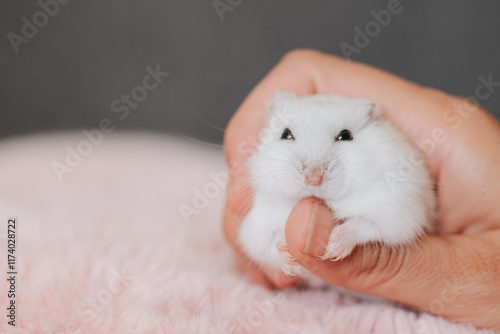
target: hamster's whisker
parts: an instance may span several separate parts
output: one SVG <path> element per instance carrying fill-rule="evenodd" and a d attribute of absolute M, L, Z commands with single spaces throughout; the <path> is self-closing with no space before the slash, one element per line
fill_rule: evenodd
<path fill-rule="evenodd" d="M 292 154 L 297 160 L 301 161 L 300 157 L 297 154 L 294 150 L 290 150 L 289 153 L 293 153 Z M 282 154 L 286 154 L 282 151 L 279 151 L 276 147 L 267 147 L 274 151 Z M 287 156 L 290 157 L 292 156 Z"/>
<path fill-rule="evenodd" d="M 236 215 L 235 215 L 231 224 L 232 225 L 234 225 L 236 223 L 239 225 L 241 222 L 242 218 L 243 218 L 245 213 L 247 212 L 250 207 L 251 206 L 247 205 L 249 202 L 253 200 L 254 196 L 252 195 L 243 202 L 240 206 L 236 212 Z M 231 240 L 234 240 L 237 229 L 235 229 L 234 228 L 233 233 L 231 236 Z M 246 205 L 247 207 L 244 211 L 240 213 L 241 209 L 245 207 Z M 238 221 L 235 220 L 238 218 Z"/>
<path fill-rule="evenodd" d="M 250 201 L 254 199 L 255 196 L 252 194 L 246 199 L 242 202 L 236 211 L 236 215 L 238 216 L 241 215 L 241 211 L 243 207 L 247 205 Z"/>
<path fill-rule="evenodd" d="M 242 185 L 232 190 L 232 194 L 236 196 L 241 195 L 245 192 L 244 191 L 252 187 L 252 181 L 250 180 L 246 180 Z M 284 172 L 284 170 L 275 170 L 273 171 L 268 173 L 259 178 L 253 180 L 260 182 L 267 181 L 273 179 L 274 175 L 274 174 Z"/>
<path fill-rule="evenodd" d="M 246 205 L 250 199 L 251 200 L 256 196 L 253 194 L 251 194 L 248 199 L 243 202 L 240 206 L 237 212 L 238 215 L 242 218 L 243 218 L 245 214 L 250 208 L 250 206 L 245 209 L 243 213 L 240 214 L 239 211 L 240 211 L 242 207 L 246 206 Z M 263 177 L 258 179 L 254 179 L 254 180 L 263 181 L 269 180 L 273 178 L 273 176 L 274 172 L 263 176 Z M 279 171 L 274 171 L 277 173 L 283 171 L 277 170 Z M 252 186 L 249 186 L 245 188 L 247 189 Z M 272 175 L 271 176 L 271 177 L 268 176 Z"/>
<path fill-rule="evenodd" d="M 268 158 L 267 161 L 276 161 L 285 162 L 289 162 L 289 160 L 278 159 L 274 158 Z"/>
<path fill-rule="evenodd" d="M 288 155 L 284 152 L 283 151 L 279 151 L 277 148 L 270 146 L 266 148 L 269 149 L 274 152 L 281 154 L 289 158 L 294 158 L 292 157 L 294 156 L 296 159 L 300 161 L 301 160 L 295 152 L 291 150 L 289 152 L 293 154 L 294 155 Z"/>
<path fill-rule="evenodd" d="M 218 144 L 202 141 L 185 135 L 175 132 L 171 132 L 177 136 L 182 138 L 196 143 L 199 144 L 210 146 L 212 147 L 223 148 L 223 146 Z"/>
<path fill-rule="evenodd" d="M 245 183 L 238 187 L 232 190 L 231 195 L 232 196 L 239 196 L 244 194 L 245 190 L 246 190 L 252 187 L 252 186 L 250 183 L 246 182 Z"/>
<path fill-rule="evenodd" d="M 274 152 L 285 155 L 287 154 L 283 151 L 278 150 L 276 147 L 270 146 L 266 146 L 266 149 L 268 149 Z"/>
<path fill-rule="evenodd" d="M 227 130 L 223 128 L 216 125 L 211 122 L 208 121 L 201 116 L 198 112 L 194 111 L 191 113 L 203 123 L 209 126 L 222 132 L 224 132 Z"/>
<path fill-rule="evenodd" d="M 229 173 L 232 173 L 244 171 L 248 171 L 248 169 L 242 168 L 241 169 L 237 169 L 229 170 Z M 266 167 L 264 168 L 258 168 L 261 170 L 276 169 L 272 167 Z"/>
<path fill-rule="evenodd" d="M 253 185 L 251 180 L 245 180 L 242 185 L 232 190 L 232 194 L 236 194 L 239 195 L 236 193 L 240 192 L 240 195 L 242 195 L 246 189 L 252 188 Z M 264 177 L 265 176 L 267 177 L 265 178 L 261 178 L 255 179 L 253 180 L 265 181 L 269 179 L 272 179 L 273 175 L 272 174 L 276 172 L 282 172 L 281 170 L 277 170 L 262 176 Z M 272 176 L 268 178 L 267 178 L 270 174 Z"/>
<path fill-rule="evenodd" d="M 249 209 L 250 211 L 251 206 L 247 205 L 245 206 L 247 206 L 245 210 L 240 214 L 238 215 L 239 219 L 237 223 L 239 224 L 237 225 L 240 225 L 243 219 L 248 211 Z M 234 222 L 233 223 L 234 225 Z"/>
<path fill-rule="evenodd" d="M 266 181 L 269 180 L 273 179 L 275 174 L 278 174 L 283 172 L 283 170 L 275 170 L 268 172 L 264 175 L 262 175 L 257 178 L 252 178 L 250 182 L 253 184 L 256 182 Z"/>
<path fill-rule="evenodd" d="M 231 196 L 240 196 L 240 197 L 236 197 L 237 200 L 241 199 L 239 198 L 244 195 L 246 190 L 247 190 L 253 187 L 252 186 L 250 183 L 245 183 L 231 191 Z M 250 193 L 250 196 L 253 196 L 253 193 Z"/>

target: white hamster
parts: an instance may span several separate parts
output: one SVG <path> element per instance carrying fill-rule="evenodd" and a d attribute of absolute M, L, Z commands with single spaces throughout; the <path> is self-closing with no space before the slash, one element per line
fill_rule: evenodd
<path fill-rule="evenodd" d="M 259 146 L 249 161 L 250 182 L 254 193 L 253 205 L 243 220 L 239 233 L 239 241 L 249 257 L 259 264 L 282 269 L 289 274 L 294 274 L 283 258 L 283 251 L 287 252 L 284 232 L 287 219 L 294 206 L 302 199 L 309 197 L 319 197 L 332 211 L 336 219 L 342 223 L 332 230 L 323 259 L 339 260 L 349 255 L 355 246 L 370 242 L 379 242 L 390 245 L 399 246 L 414 242 L 420 235 L 433 230 L 436 208 L 436 200 L 430 175 L 418 153 L 398 131 L 387 121 L 380 118 L 379 108 L 372 102 L 366 99 L 323 95 L 297 97 L 293 94 L 278 92 L 268 107 L 267 124 L 262 134 Z M 404 160 L 413 168 L 405 168 Z"/>

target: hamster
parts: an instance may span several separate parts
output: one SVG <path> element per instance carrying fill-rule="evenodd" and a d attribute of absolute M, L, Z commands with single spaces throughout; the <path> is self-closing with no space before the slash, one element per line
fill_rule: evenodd
<path fill-rule="evenodd" d="M 381 118 L 379 108 L 372 102 L 366 99 L 324 95 L 297 97 L 293 94 L 277 92 L 274 99 L 268 105 L 267 123 L 255 154 L 249 159 L 248 166 L 251 186 L 254 192 L 253 205 L 243 220 L 239 232 L 239 241 L 246 254 L 258 264 L 281 269 L 290 275 L 294 275 L 301 270 L 292 270 L 291 259 L 286 247 L 285 232 L 286 221 L 294 206 L 303 199 L 309 197 L 319 198 L 331 209 L 336 220 L 342 223 L 333 228 L 322 259 L 340 260 L 348 256 L 356 246 L 371 242 L 376 242 L 394 246 L 401 246 L 415 242 L 423 234 L 432 232 L 435 220 L 436 202 L 432 179 L 422 160 L 412 165 L 410 172 L 401 168 L 402 161 L 419 156 L 417 152 L 404 137 L 387 121 Z"/>

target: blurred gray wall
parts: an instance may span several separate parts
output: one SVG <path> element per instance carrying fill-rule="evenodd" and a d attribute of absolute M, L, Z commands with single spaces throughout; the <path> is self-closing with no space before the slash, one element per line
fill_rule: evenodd
<path fill-rule="evenodd" d="M 0 138 L 44 131 L 89 129 L 98 127 L 101 119 L 109 117 L 119 130 L 142 129 L 163 132 L 177 132 L 203 140 L 221 142 L 222 132 L 206 124 L 210 122 L 224 128 L 237 107 L 251 89 L 287 51 L 296 48 L 313 48 L 342 56 L 339 45 L 344 42 L 354 45 L 355 27 L 363 29 L 367 23 L 374 20 L 370 12 L 385 9 L 392 0 L 373 1 L 223 0 L 216 2 L 223 13 L 219 15 L 212 0 L 169 1 L 163 0 L 60 0 L 59 9 L 53 5 L 54 0 L 43 0 L 53 17 L 38 13 L 43 9 L 38 1 L 3 0 L 0 14 Z M 493 81 L 500 81 L 500 1 L 445 0 L 439 1 L 401 0 L 402 10 L 357 54 L 353 54 L 352 59 L 379 67 L 416 82 L 459 95 L 472 95 L 478 83 L 478 77 L 492 75 Z M 124 112 L 114 113 L 111 107 L 113 101 L 142 83 L 148 65 L 153 69 L 158 65 L 168 76 L 122 120 Z M 23 38 L 23 25 L 35 20 L 40 26 L 36 35 L 21 42 L 17 38 L 18 54 L 12 45 L 13 33 Z M 499 118 L 500 88 L 481 103 Z M 34 32 L 25 27 L 24 33 L 31 36 Z"/>

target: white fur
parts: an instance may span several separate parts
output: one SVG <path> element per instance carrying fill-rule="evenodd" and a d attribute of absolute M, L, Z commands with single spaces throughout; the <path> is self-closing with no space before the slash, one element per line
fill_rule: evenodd
<path fill-rule="evenodd" d="M 282 267 L 276 244 L 285 241 L 284 230 L 287 219 L 292 209 L 301 199 L 312 196 L 322 199 L 334 213 L 335 218 L 344 222 L 333 229 L 324 258 L 337 260 L 349 255 L 354 246 L 370 242 L 379 242 L 396 246 L 414 242 L 416 238 L 432 229 L 436 207 L 436 201 L 431 178 L 417 152 L 397 130 L 387 121 L 380 119 L 378 108 L 369 100 L 348 98 L 337 96 L 317 96 L 296 97 L 292 94 L 277 93 L 275 98 L 269 105 L 269 117 L 259 148 L 249 162 L 249 168 L 254 195 L 254 202 L 240 229 L 239 240 L 247 254 L 258 263 L 277 268 Z M 321 166 L 325 173 L 323 183 L 319 186 L 308 185 L 304 182 L 306 170 L 311 166 Z M 354 138 L 350 141 L 335 141 L 336 136 L 344 129 L 350 130 Z M 285 128 L 290 129 L 296 140 L 282 140 L 281 136 Z"/>

